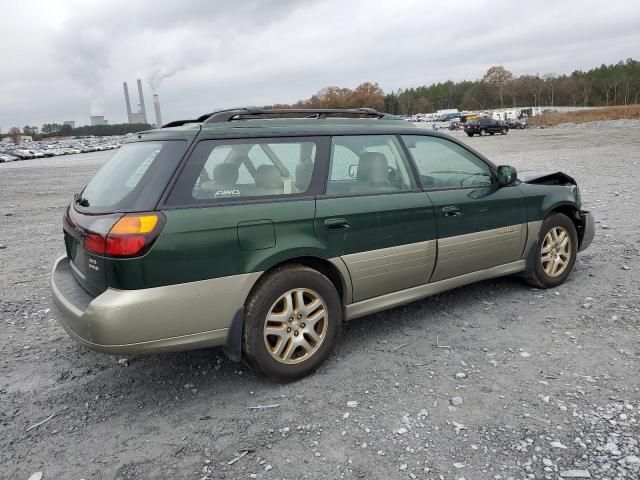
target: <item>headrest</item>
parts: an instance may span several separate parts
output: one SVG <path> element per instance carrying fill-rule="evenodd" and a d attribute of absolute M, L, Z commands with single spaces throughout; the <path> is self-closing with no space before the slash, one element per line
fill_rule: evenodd
<path fill-rule="evenodd" d="M 215 166 L 213 172 L 213 178 L 216 183 L 223 185 L 235 185 L 237 182 L 239 174 L 238 168 L 235 165 L 227 163 L 222 163 Z"/>
<path fill-rule="evenodd" d="M 256 169 L 255 178 L 256 187 L 271 189 L 282 189 L 284 186 L 284 181 L 279 171 L 275 166 L 263 164 Z"/>
<path fill-rule="evenodd" d="M 357 177 L 359 181 L 379 182 L 388 181 L 388 163 L 385 155 L 378 152 L 366 152 L 361 155 L 358 166 Z"/>

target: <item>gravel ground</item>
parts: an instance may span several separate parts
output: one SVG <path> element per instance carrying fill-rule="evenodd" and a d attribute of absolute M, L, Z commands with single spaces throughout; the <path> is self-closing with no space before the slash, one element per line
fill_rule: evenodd
<path fill-rule="evenodd" d="M 591 248 L 580 255 L 570 281 L 556 290 L 536 291 L 513 277 L 487 281 L 346 324 L 334 355 L 313 376 L 292 384 L 276 385 L 227 360 L 219 349 L 125 359 L 87 351 L 72 342 L 53 318 L 48 283 L 52 261 L 64 252 L 60 226 L 63 208 L 111 152 L 0 164 L 0 426 L 0 479 L 26 479 L 40 471 L 45 479 L 381 478 L 476 479 L 640 478 L 640 346 L 639 341 L 640 219 L 637 181 L 640 176 L 640 122 L 619 122 L 511 132 L 506 136 L 468 138 L 461 132 L 453 133 L 497 162 L 524 168 L 562 170 L 578 178 L 586 206 L 598 216 L 597 236 Z"/>

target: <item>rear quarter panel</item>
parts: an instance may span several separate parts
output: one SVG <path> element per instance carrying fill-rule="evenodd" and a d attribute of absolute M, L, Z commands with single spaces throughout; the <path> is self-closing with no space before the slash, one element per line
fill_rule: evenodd
<path fill-rule="evenodd" d="M 263 271 L 283 261 L 304 255 L 327 258 L 327 248 L 317 238 L 314 232 L 315 199 L 303 200 L 176 209 L 162 211 L 167 219 L 164 229 L 151 250 L 141 258 L 113 261 L 109 270 L 109 286 L 122 289 L 136 289 L 190 282 L 253 272 Z M 240 243 L 239 228 L 249 228 L 247 238 L 254 241 Z M 254 235 L 272 236 L 274 238 L 259 238 Z"/>

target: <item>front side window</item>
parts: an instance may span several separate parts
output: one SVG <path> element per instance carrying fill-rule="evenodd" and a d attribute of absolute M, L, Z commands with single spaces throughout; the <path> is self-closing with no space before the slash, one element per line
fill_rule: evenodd
<path fill-rule="evenodd" d="M 416 164 L 423 186 L 430 189 L 457 188 L 487 186 L 492 184 L 491 170 L 487 164 L 470 152 L 454 142 L 442 138 L 425 136 L 411 136 L 402 136 Z"/>
<path fill-rule="evenodd" d="M 359 136 L 344 136 L 334 137 L 332 141 L 330 176 L 327 188 L 327 194 L 362 194 L 391 193 L 411 190 L 415 188 L 415 183 L 409 169 L 407 160 L 396 137 L 392 135 L 363 135 Z"/>
<path fill-rule="evenodd" d="M 275 140 L 246 139 L 225 141 L 202 141 L 197 145 L 168 200 L 168 204 L 191 204 L 211 200 L 301 194 L 309 189 L 316 159 L 317 147 L 315 142 L 307 139 L 295 140 Z"/>

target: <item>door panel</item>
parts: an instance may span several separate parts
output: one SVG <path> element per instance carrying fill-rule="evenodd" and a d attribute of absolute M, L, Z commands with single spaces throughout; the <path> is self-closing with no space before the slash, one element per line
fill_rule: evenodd
<path fill-rule="evenodd" d="M 495 183 L 493 169 L 481 158 L 461 145 L 446 138 L 413 135 L 402 137 L 414 160 L 424 187 L 433 203 L 438 230 L 438 256 L 435 270 L 431 281 L 437 281 L 515 261 L 521 257 L 526 239 L 526 208 L 523 194 L 517 186 L 500 187 Z"/>
<path fill-rule="evenodd" d="M 354 301 L 370 298 L 394 291 L 401 290 L 427 283 L 435 264 L 436 252 L 436 240 L 421 242 L 352 254 L 342 257 L 351 273 L 354 290 Z"/>
<path fill-rule="evenodd" d="M 433 282 L 492 267 L 519 259 L 524 247 L 524 243 L 526 239 L 526 225 L 517 225 L 509 227 L 483 231 L 439 239 L 438 244 L 438 258 L 437 267 L 431 280 Z"/>
<path fill-rule="evenodd" d="M 355 197 L 317 198 L 315 228 L 318 238 L 327 246 L 331 257 L 341 256 L 351 273 L 353 290 L 353 301 L 358 301 L 375 296 L 426 283 L 431 275 L 435 260 L 436 227 L 433 208 L 428 197 L 423 192 L 409 192 L 405 193 L 368 195 Z M 348 224 L 347 228 L 333 229 L 326 222 L 343 218 Z"/>
<path fill-rule="evenodd" d="M 521 257 L 526 239 L 526 208 L 523 195 L 517 186 L 497 188 L 493 186 L 476 189 L 466 189 L 428 192 L 435 209 L 438 228 L 438 258 L 432 281 L 436 281 L 515 261 Z M 448 216 L 446 209 L 453 206 L 459 207 L 461 213 L 457 216 Z"/>

